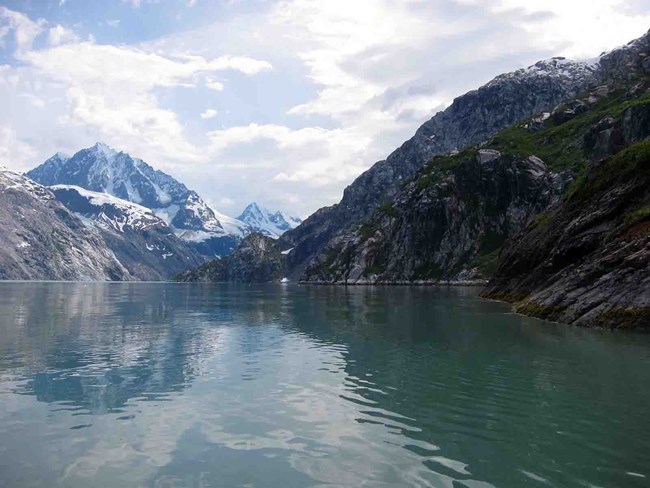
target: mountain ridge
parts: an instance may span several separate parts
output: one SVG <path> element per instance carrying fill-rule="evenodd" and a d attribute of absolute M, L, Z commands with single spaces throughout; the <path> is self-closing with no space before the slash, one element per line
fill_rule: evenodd
<path fill-rule="evenodd" d="M 294 228 L 303 221 L 296 217 L 287 216 L 282 211 L 272 211 L 260 206 L 255 202 L 251 202 L 236 219 L 248 225 L 252 232 L 257 232 L 272 238 L 277 239 L 287 231 Z"/>
<path fill-rule="evenodd" d="M 203 254 L 210 256 L 219 255 L 229 252 L 243 235 L 232 226 L 226 229 L 216 216 L 214 212 L 198 194 L 171 176 L 122 151 L 117 151 L 98 141 L 93 147 L 82 149 L 66 159 L 59 152 L 26 174 L 35 181 L 47 186 L 64 184 L 77 186 L 91 191 L 108 194 L 149 208 L 172 228 L 176 234 L 190 242 Z"/>
<path fill-rule="evenodd" d="M 103 193 L 94 192 L 71 185 L 55 185 L 48 188 L 65 207 L 81 220 L 86 228 L 99 234 L 121 264 L 127 268 L 133 279 L 149 281 L 166 280 L 187 269 L 201 265 L 205 260 L 189 244 L 178 237 L 166 223 L 146 207 Z"/>

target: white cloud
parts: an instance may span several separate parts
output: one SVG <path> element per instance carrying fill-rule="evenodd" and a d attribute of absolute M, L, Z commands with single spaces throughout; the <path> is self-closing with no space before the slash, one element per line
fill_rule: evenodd
<path fill-rule="evenodd" d="M 171 90 L 181 87 L 194 87 L 200 78 L 215 72 L 236 71 L 248 76 L 271 69 L 270 63 L 245 56 L 219 56 L 210 58 L 184 53 L 160 53 L 128 46 L 100 45 L 93 42 L 81 42 L 73 32 L 59 25 L 47 30 L 48 48 L 28 49 L 37 33 L 28 17 L 4 9 L 5 17 L 11 19 L 17 38 L 22 31 L 20 47 L 13 55 L 26 66 L 7 70 L 12 74 L 4 73 L 2 79 L 17 84 L 21 72 L 37 79 L 36 84 L 58 87 L 68 102 L 68 111 L 55 118 L 64 130 L 76 130 L 150 158 L 158 164 L 189 164 L 205 161 L 208 155 L 190 140 L 176 112 L 161 106 L 158 89 Z M 34 95 L 31 100 L 34 106 L 43 106 L 42 99 Z M 217 114 L 207 110 L 203 115 L 205 119 Z M 213 88 L 217 88 L 216 81 L 210 79 Z"/>
<path fill-rule="evenodd" d="M 124 46 L 100 45 L 89 42 L 80 42 L 39 50 L 32 50 L 18 55 L 21 60 L 29 63 L 51 78 L 79 86 L 85 84 L 95 86 L 120 85 L 120 91 L 132 92 L 151 89 L 156 86 L 171 87 L 190 81 L 196 74 L 228 70 L 239 71 L 250 76 L 271 68 L 268 62 L 245 57 L 222 56 L 211 60 L 199 56 L 183 54 L 172 57 Z"/>
<path fill-rule="evenodd" d="M 65 43 L 69 43 L 78 42 L 79 40 L 76 34 L 72 31 L 60 25 L 56 25 L 56 26 L 49 29 L 48 34 L 48 44 L 52 46 L 57 46 Z"/>
<path fill-rule="evenodd" d="M 522 11 L 529 15 L 521 17 L 519 25 L 531 34 L 540 43 L 556 51 L 560 55 L 576 58 L 592 57 L 628 41 L 635 35 L 640 35 L 650 27 L 650 3 L 646 0 L 639 1 L 635 12 L 633 0 L 546 0 L 542 2 L 532 2 L 525 0 L 493 0 L 490 7 L 495 14 Z M 484 4 L 484 0 L 462 0 L 463 2 L 474 5 Z M 552 15 L 539 16 L 544 13 Z"/>
<path fill-rule="evenodd" d="M 219 206 L 224 198 L 234 200 L 233 209 L 256 199 L 305 214 L 338 200 L 344 187 L 376 161 L 383 158 L 414 133 L 418 126 L 461 94 L 485 82 L 498 73 L 522 67 L 550 55 L 591 56 L 643 34 L 650 22 L 648 0 L 550 0 L 544 3 L 521 0 L 329 0 L 284 0 L 255 9 L 247 9 L 197 30 L 180 33 L 138 45 L 102 45 L 74 40 L 63 35 L 46 49 L 32 49 L 56 27 L 0 7 L 0 41 L 15 34 L 17 66 L 0 67 L 0 93 L 14 112 L 0 117 L 0 124 L 10 121 L 14 131 L 41 152 L 51 148 L 69 150 L 100 138 L 175 175 Z M 210 118 L 210 106 L 218 106 L 221 129 L 205 133 L 195 114 Z M 135 8 L 151 1 L 122 0 Z M 43 128 L 35 137 L 34 119 L 40 120 Z M 39 100 L 49 102 L 38 109 Z"/>
<path fill-rule="evenodd" d="M 223 91 L 224 87 L 223 83 L 220 82 L 213 79 L 209 77 L 207 77 L 205 81 L 205 86 L 210 89 L 216 91 Z"/>
<path fill-rule="evenodd" d="M 310 127 L 297 130 L 292 130 L 285 126 L 269 124 L 263 125 L 253 123 L 247 126 L 239 126 L 226 129 L 211 131 L 208 135 L 212 143 L 212 148 L 218 152 L 223 150 L 230 146 L 240 144 L 253 142 L 260 139 L 268 139 L 277 142 L 279 147 L 283 148 L 311 143 L 321 140 L 329 131 L 319 128 L 314 128 Z"/>
<path fill-rule="evenodd" d="M 128 4 L 132 6 L 134 8 L 139 8 L 144 0 L 119 0 L 124 4 Z M 148 0 L 150 1 L 145 0 L 146 3 L 151 3 L 156 0 Z"/>
<path fill-rule="evenodd" d="M 112 20 L 107 20 L 106 23 L 109 26 L 115 28 L 119 27 L 121 21 L 119 19 L 116 19 Z"/>
<path fill-rule="evenodd" d="M 210 119 L 216 117 L 217 113 L 217 111 L 213 109 L 207 109 L 199 115 L 203 119 Z"/>
<path fill-rule="evenodd" d="M 6 124 L 0 124 L 0 166 L 5 166 L 20 171 L 29 169 L 37 152 L 30 145 L 23 142 L 18 138 L 13 128 Z"/>
<path fill-rule="evenodd" d="M 34 22 L 22 13 L 14 11 L 0 5 L 0 41 L 4 41 L 4 37 L 13 29 L 16 45 L 19 50 L 30 49 L 34 39 L 43 32 L 45 22 L 41 20 Z"/>

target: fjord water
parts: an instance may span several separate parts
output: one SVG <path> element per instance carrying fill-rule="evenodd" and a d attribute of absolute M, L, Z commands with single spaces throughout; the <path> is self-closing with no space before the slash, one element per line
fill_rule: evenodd
<path fill-rule="evenodd" d="M 650 481 L 650 336 L 625 334 L 561 326 L 510 314 L 507 305 L 479 299 L 471 288 L 254 286 L 144 283 L 0 283 L 0 486 L 126 487 L 131 486 L 294 486 L 646 486 Z"/>

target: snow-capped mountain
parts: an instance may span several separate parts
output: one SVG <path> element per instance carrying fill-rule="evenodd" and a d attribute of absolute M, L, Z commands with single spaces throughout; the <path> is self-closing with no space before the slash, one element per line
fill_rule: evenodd
<path fill-rule="evenodd" d="M 138 204 L 151 210 L 169 225 L 178 236 L 192 243 L 202 253 L 210 256 L 228 254 L 243 235 L 239 225 L 234 225 L 229 219 L 222 216 L 224 223 L 197 193 L 164 172 L 156 170 L 140 159 L 134 158 L 124 152 L 119 152 L 102 143 L 98 143 L 93 146 L 79 151 L 71 157 L 58 153 L 27 174 L 32 179 L 43 185 L 74 185 L 90 191 L 109 194 L 121 199 Z"/>
<path fill-rule="evenodd" d="M 285 232 L 290 229 L 297 227 L 301 222 L 300 218 L 287 216 L 279 211 L 272 212 L 264 208 L 253 202 L 246 207 L 242 213 L 237 219 L 247 225 L 251 231 L 260 233 L 273 238 L 278 238 Z"/>
<path fill-rule="evenodd" d="M 88 230 L 98 233 L 121 264 L 125 266 L 135 279 L 148 280 L 156 280 L 167 279 L 189 268 L 202 264 L 204 260 L 191 245 L 175 235 L 165 221 L 155 215 L 152 210 L 135 203 L 120 199 L 106 193 L 94 192 L 70 185 L 54 185 L 49 188 L 63 205 L 77 216 Z"/>
<path fill-rule="evenodd" d="M 106 193 L 93 192 L 73 185 L 54 185 L 49 188 L 66 207 L 82 217 L 89 218 L 102 227 L 122 233 L 129 229 L 139 231 L 156 226 L 168 227 L 166 223 L 154 214 L 152 210 L 142 206 L 113 196 Z"/>

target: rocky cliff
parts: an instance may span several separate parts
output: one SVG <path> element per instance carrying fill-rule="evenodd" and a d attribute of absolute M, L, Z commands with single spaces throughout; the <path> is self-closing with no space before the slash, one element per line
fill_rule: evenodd
<path fill-rule="evenodd" d="M 559 105 L 552 111 L 514 125 L 478 146 L 471 146 L 458 153 L 435 157 L 407 183 L 392 201 L 379 207 L 363 223 L 333 238 L 311 261 L 302 276 L 302 281 L 337 283 L 386 283 L 419 281 L 480 282 L 490 277 L 503 241 L 524 229 L 541 212 L 558 202 L 575 176 L 584 172 L 590 161 L 596 161 L 650 135 L 650 97 L 647 93 L 648 81 L 637 79 L 631 88 L 628 84 L 604 85 Z"/>
<path fill-rule="evenodd" d="M 529 315 L 570 324 L 616 328 L 650 328 L 650 140 L 645 140 L 591 166 L 588 171 L 576 184 L 561 205 L 538 216 L 535 223 L 504 245 L 495 275 L 482 296 L 515 302 L 514 311 Z"/>
<path fill-rule="evenodd" d="M 79 219 L 58 202 L 53 192 L 23 176 L 0 167 L 0 269 L 0 279 L 25 280 L 119 280 L 132 279 L 131 275 L 118 260 L 99 235 L 88 230 Z"/>
<path fill-rule="evenodd" d="M 494 149 L 478 149 L 449 170 L 443 166 L 430 168 L 425 174 L 409 183 L 404 191 L 390 203 L 379 207 L 378 211 L 355 231 L 332 239 L 307 269 L 303 281 L 337 283 L 386 283 L 424 281 L 479 282 L 489 275 L 491 263 L 504 240 L 529 224 L 536 214 L 558 201 L 572 179 L 568 173 L 554 173 L 536 156 L 523 157 L 504 154 Z M 441 158 L 440 163 L 449 164 L 448 160 Z"/>
<path fill-rule="evenodd" d="M 256 282 L 260 283 L 278 281 L 284 277 L 285 269 L 283 256 L 277 247 L 274 239 L 259 233 L 253 233 L 244 238 L 233 253 L 220 259 L 213 260 L 196 269 L 188 271 L 177 276 L 174 281 L 185 282 L 232 282 L 247 283 Z"/>
<path fill-rule="evenodd" d="M 79 218 L 88 229 L 99 234 L 123 266 L 128 269 L 134 279 L 149 281 L 166 280 L 185 270 L 199 266 L 205 261 L 190 245 L 176 236 L 168 225 L 148 208 L 102 193 L 92 192 L 75 186 L 57 185 L 49 188 L 54 192 L 57 199 Z"/>
<path fill-rule="evenodd" d="M 507 242 L 560 206 L 573 181 L 582 181 L 587 168 L 596 168 L 598 161 L 649 135 L 646 114 L 650 109 L 649 78 L 650 34 L 604 55 L 590 65 L 557 58 L 514 73 L 503 75 L 476 91 L 458 98 L 449 108 L 423 125 L 412 139 L 349 185 L 340 204 L 319 210 L 296 228 L 284 234 L 274 247 L 285 256 L 284 268 L 289 277 L 306 282 L 344 283 L 485 282 L 498 266 L 499 251 Z"/>
<path fill-rule="evenodd" d="M 294 250 L 288 262 L 293 278 L 299 277 L 312 260 L 327 244 L 329 240 L 368 218 L 377 207 L 393 199 L 405 181 L 411 179 L 419 169 L 430 161 L 433 156 L 447 153 L 484 140 L 516 122 L 529 117 L 536 113 L 551 109 L 562 101 L 572 98 L 597 82 L 598 64 L 569 61 L 563 58 L 555 58 L 535 64 L 528 68 L 501 75 L 480 88 L 459 97 L 445 110 L 437 114 L 419 128 L 413 137 L 392 153 L 383 161 L 378 162 L 356 179 L 345 191 L 340 203 L 317 212 L 295 229 L 287 232 L 283 238 Z"/>
<path fill-rule="evenodd" d="M 487 84 L 456 99 L 449 108 L 437 114 L 419 128 L 415 135 L 385 159 L 377 163 L 355 180 L 345 191 L 341 203 L 317 211 L 296 228 L 283 235 L 281 247 L 292 247 L 293 251 L 287 260 L 288 273 L 295 279 L 303 277 L 307 268 L 323 260 L 321 254 L 332 239 L 337 240 L 368 218 L 381 205 L 389 203 L 401 190 L 403 184 L 411 178 L 436 155 L 446 154 L 486 140 L 515 123 L 537 114 L 549 113 L 559 104 L 600 86 L 629 85 L 644 77 L 650 70 L 650 62 L 646 56 L 650 51 L 650 33 L 624 46 L 604 54 L 595 61 L 586 63 L 557 58 L 539 62 L 532 66 L 499 76 Z M 566 107 L 567 112 L 580 111 L 580 107 Z"/>

